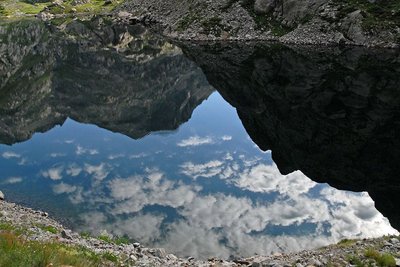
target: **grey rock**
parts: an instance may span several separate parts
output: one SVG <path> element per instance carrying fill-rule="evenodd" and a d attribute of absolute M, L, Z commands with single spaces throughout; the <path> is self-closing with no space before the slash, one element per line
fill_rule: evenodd
<path fill-rule="evenodd" d="M 393 244 L 399 244 L 400 242 L 400 240 L 397 238 L 392 238 L 388 241 Z"/>
<path fill-rule="evenodd" d="M 5 198 L 4 194 L 1 190 L 0 192 L 0 200 L 4 200 Z"/>
<path fill-rule="evenodd" d="M 61 232 L 61 236 L 66 239 L 72 239 L 71 235 L 68 233 L 67 232 L 64 228 Z"/>
<path fill-rule="evenodd" d="M 254 4 L 254 11 L 259 14 L 265 14 L 270 12 L 275 8 L 277 1 L 275 0 L 256 0 Z"/>

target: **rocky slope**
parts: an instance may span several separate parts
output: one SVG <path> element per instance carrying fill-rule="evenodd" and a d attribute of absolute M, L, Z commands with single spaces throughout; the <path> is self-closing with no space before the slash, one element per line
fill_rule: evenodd
<path fill-rule="evenodd" d="M 114 266 L 222 266 L 230 266 L 234 267 L 245 266 L 273 266 L 277 267 L 292 266 L 300 267 L 305 266 L 363 266 L 369 264 L 368 266 L 400 266 L 400 244 L 399 237 L 386 237 L 377 239 L 359 240 L 344 240 L 338 244 L 311 251 L 304 251 L 288 254 L 277 254 L 266 256 L 255 256 L 248 258 L 239 258 L 232 260 L 217 259 L 213 258 L 206 261 L 200 261 L 190 257 L 186 259 L 179 258 L 161 248 L 144 248 L 138 243 L 129 244 L 129 243 L 120 244 L 110 236 L 106 239 L 104 235 L 98 238 L 87 236 L 70 231 L 53 219 L 46 212 L 34 210 L 0 200 L 0 233 L 13 232 L 19 234 L 23 239 L 45 242 L 57 242 L 62 244 L 79 246 L 101 255 L 105 253 L 114 257 Z"/>
<path fill-rule="evenodd" d="M 31 20 L 0 24 L 0 47 L 1 60 L 0 65 L 0 142 L 10 144 L 28 139 L 35 132 L 42 132 L 63 123 L 68 116 L 79 122 L 91 123 L 110 130 L 119 132 L 134 138 L 140 138 L 152 131 L 173 130 L 189 119 L 194 108 L 204 100 L 213 91 L 196 65 L 184 57 L 179 49 L 165 41 L 152 37 L 141 25 L 129 26 L 109 23 L 101 19 L 96 18 L 90 21 L 73 21 L 56 26 Z"/>
<path fill-rule="evenodd" d="M 288 47 L 277 45 L 248 44 L 242 45 L 224 43 L 211 45 L 207 44 L 182 44 L 184 52 L 202 68 L 209 81 L 231 105 L 235 107 L 242 122 L 253 141 L 263 150 L 272 150 L 272 156 L 282 173 L 287 174 L 299 169 L 314 181 L 328 183 L 338 189 L 369 192 L 378 210 L 388 217 L 393 227 L 400 229 L 400 214 L 396 207 L 399 202 L 400 191 L 398 175 L 400 168 L 397 160 L 400 156 L 400 144 L 397 137 L 400 132 L 400 94 L 398 88 L 400 81 L 400 56 L 398 51 L 371 50 L 360 48 L 346 48 Z"/>
<path fill-rule="evenodd" d="M 134 20 L 140 21 L 170 37 L 174 38 L 198 40 L 247 40 L 252 39 L 275 40 L 286 43 L 307 44 L 343 44 L 386 47 L 397 47 L 400 41 L 400 4 L 395 0 L 376 1 L 358 0 L 347 1 L 339 0 L 221 0 L 214 1 L 204 0 L 179 1 L 137 0 L 128 0 L 118 8 L 115 13 L 122 17 L 130 17 Z"/>

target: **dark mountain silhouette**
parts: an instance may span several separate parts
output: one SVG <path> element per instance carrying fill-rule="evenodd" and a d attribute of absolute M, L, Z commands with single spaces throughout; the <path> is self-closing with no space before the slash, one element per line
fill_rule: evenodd
<path fill-rule="evenodd" d="M 271 150 L 273 158 L 282 173 L 286 174 L 299 169 L 314 181 L 327 183 L 339 189 L 357 191 L 367 191 L 374 200 L 377 209 L 389 219 L 393 227 L 400 229 L 400 213 L 397 208 L 400 201 L 400 89 L 400 55 L 398 51 L 372 50 L 357 48 L 286 47 L 279 45 L 263 45 L 246 43 L 242 45 L 224 44 L 205 45 L 182 44 L 184 52 L 202 68 L 211 85 L 215 87 L 228 102 L 235 107 L 242 122 L 253 141 L 263 150 Z"/>

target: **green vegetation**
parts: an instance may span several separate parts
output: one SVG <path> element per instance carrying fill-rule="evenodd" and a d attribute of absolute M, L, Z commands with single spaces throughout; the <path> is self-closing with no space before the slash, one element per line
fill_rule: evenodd
<path fill-rule="evenodd" d="M 113 243 L 113 239 L 109 236 L 107 235 L 100 235 L 97 237 L 100 241 L 101 240 L 107 243 Z"/>
<path fill-rule="evenodd" d="M 57 243 L 32 241 L 28 241 L 9 231 L 0 232 L 0 266 L 14 267 L 21 266 L 53 266 L 70 265 L 78 267 L 79 266 L 105 266 L 110 265 L 111 262 L 115 262 L 119 259 L 110 253 L 97 254 L 85 248 L 77 246 L 69 246 Z"/>
<path fill-rule="evenodd" d="M 77 4 L 74 0 L 65 0 L 59 4 L 55 4 L 50 0 L 44 0 L 44 2 L 32 2 L 21 0 L 3 0 L 0 7 L 0 14 L 3 16 L 13 17 L 16 16 L 31 16 L 40 13 L 41 11 L 45 11 L 50 13 L 54 15 L 59 15 L 84 14 L 88 13 L 93 14 L 99 14 L 111 11 L 113 9 L 123 1 L 121 0 L 115 0 L 111 1 L 107 0 L 89 0 L 81 4 Z"/>
<path fill-rule="evenodd" d="M 87 239 L 91 237 L 92 237 L 90 233 L 88 232 L 82 232 L 81 231 L 80 236 Z"/>
<path fill-rule="evenodd" d="M 121 236 L 123 237 L 117 237 L 113 239 L 115 240 L 113 240 L 115 244 L 120 245 L 125 244 L 129 244 L 130 242 L 129 238 L 125 236 Z"/>
<path fill-rule="evenodd" d="M 348 247 L 354 244 L 355 242 L 356 244 L 356 240 L 352 239 L 344 239 L 340 241 L 340 243 L 339 241 L 337 245 L 343 247 Z"/>
<path fill-rule="evenodd" d="M 45 231 L 49 232 L 53 234 L 56 234 L 60 231 L 56 230 L 58 229 L 54 227 L 49 225 L 48 226 L 44 225 L 41 225 L 39 224 L 35 226 L 39 227 L 38 228 L 43 230 L 44 231 Z"/>
<path fill-rule="evenodd" d="M 194 12 L 189 12 L 189 14 L 188 14 L 178 21 L 177 28 L 178 31 L 183 31 L 189 28 L 189 26 L 193 23 L 198 20 L 200 20 L 200 16 L 198 15 Z"/>
<path fill-rule="evenodd" d="M 364 267 L 365 265 L 360 258 L 354 255 L 349 255 L 347 258 L 348 262 L 351 264 L 356 266 L 357 267 Z"/>
<path fill-rule="evenodd" d="M 395 259 L 394 258 L 391 254 L 385 253 L 382 254 L 372 248 L 370 248 L 365 251 L 365 257 L 371 259 L 375 260 L 379 267 L 395 267 L 396 265 Z"/>
<path fill-rule="evenodd" d="M 368 1 L 362 0 L 334 0 L 339 6 L 339 19 L 343 18 L 348 15 L 348 14 L 357 10 L 361 10 L 363 17 L 364 17 L 362 27 L 363 25 L 364 30 L 377 30 L 382 29 L 393 28 L 397 25 L 400 25 L 400 1 L 396 0 L 391 0 L 379 1 L 372 3 Z"/>

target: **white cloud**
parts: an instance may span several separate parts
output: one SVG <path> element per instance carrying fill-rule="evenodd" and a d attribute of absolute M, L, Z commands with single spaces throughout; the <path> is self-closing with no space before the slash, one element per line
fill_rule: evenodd
<path fill-rule="evenodd" d="M 76 186 L 71 185 L 61 182 L 62 183 L 53 186 L 53 192 L 56 194 L 60 194 L 67 193 L 67 194 L 75 192 L 77 188 Z"/>
<path fill-rule="evenodd" d="M 126 178 L 117 178 L 110 181 L 108 187 L 110 190 L 112 198 L 117 201 L 112 210 L 112 214 L 120 214 L 137 212 L 147 205 L 160 204 L 176 208 L 182 206 L 186 203 L 191 202 L 200 188 L 196 186 L 182 184 L 178 181 L 172 181 L 168 179 L 165 179 L 164 174 L 156 170 L 149 170 L 147 174 L 143 175 L 137 175 Z"/>
<path fill-rule="evenodd" d="M 181 147 L 193 146 L 197 146 L 202 145 L 215 143 L 211 137 L 205 137 L 193 136 L 186 139 L 182 140 L 176 144 Z"/>
<path fill-rule="evenodd" d="M 63 157 L 67 155 L 63 153 L 52 153 L 51 152 L 50 157 L 54 158 L 59 157 Z"/>
<path fill-rule="evenodd" d="M 140 153 L 138 154 L 131 155 L 130 154 L 129 159 L 135 159 L 142 158 L 148 156 L 148 154 L 144 153 Z"/>
<path fill-rule="evenodd" d="M 93 177 L 95 180 L 100 181 L 104 179 L 108 176 L 110 172 L 110 168 L 108 164 L 102 163 L 98 165 L 92 165 L 85 163 L 84 167 L 84 171 Z"/>
<path fill-rule="evenodd" d="M 112 160 L 116 159 L 121 158 L 126 156 L 123 154 L 112 154 L 107 157 L 109 158 L 107 159 Z"/>
<path fill-rule="evenodd" d="M 53 180 L 58 180 L 62 179 L 62 173 L 64 169 L 64 167 L 62 166 L 57 167 L 51 168 L 45 171 L 42 171 L 41 174 L 43 177 L 52 179 Z"/>
<path fill-rule="evenodd" d="M 22 177 L 16 176 L 12 176 L 14 177 L 10 177 L 6 179 L 3 183 L 4 184 L 14 184 L 19 183 L 23 181 Z"/>
<path fill-rule="evenodd" d="M 228 141 L 232 140 L 232 136 L 226 135 L 225 135 L 220 138 L 224 141 Z"/>
<path fill-rule="evenodd" d="M 18 165 L 22 166 L 27 164 L 28 160 L 25 158 L 21 158 L 18 163 Z"/>
<path fill-rule="evenodd" d="M 70 164 L 66 170 L 67 175 L 74 177 L 78 176 L 82 171 L 82 168 L 75 164 L 71 164 L 71 166 Z"/>
<path fill-rule="evenodd" d="M 221 173 L 222 172 L 223 162 L 218 160 L 214 160 L 203 164 L 195 164 L 191 162 L 187 162 L 183 163 L 180 167 L 181 169 L 181 173 L 182 173 L 194 179 L 196 179 L 199 177 L 209 178 L 217 175 Z"/>
<path fill-rule="evenodd" d="M 181 255 L 192 255 L 198 257 L 206 257 L 210 255 L 225 258 L 232 254 L 247 256 L 282 251 L 282 247 L 287 252 L 313 248 L 334 243 L 344 238 L 355 237 L 371 237 L 397 233 L 374 207 L 373 202 L 366 193 L 361 194 L 339 191 L 327 186 L 320 186 L 315 189 L 316 184 L 299 171 L 286 175 L 282 175 L 275 164 L 269 165 L 265 161 L 255 158 L 249 158 L 244 155 L 237 161 L 231 154 L 221 154 L 222 159 L 199 164 L 187 162 L 180 165 L 180 171 L 191 178 L 206 177 L 223 178 L 226 185 L 235 186 L 237 191 L 243 190 L 238 194 L 203 190 L 194 180 L 188 185 L 181 180 L 170 177 L 158 169 L 146 169 L 141 173 L 124 178 L 118 177 L 102 184 L 106 190 L 89 190 L 82 192 L 83 188 L 78 188 L 71 194 L 70 199 L 76 194 L 78 203 L 85 201 L 85 206 L 94 211 L 100 202 L 105 208 L 103 213 L 85 214 L 88 226 L 94 229 L 106 229 L 114 234 L 122 235 L 126 234 L 152 246 L 161 246 Z M 145 208 L 154 205 L 174 209 L 178 216 L 173 221 L 163 222 L 167 215 L 163 214 L 162 207 L 158 213 L 144 214 Z M 299 229 L 299 234 L 295 236 L 286 233 L 276 235 L 268 230 L 270 226 L 293 230 Z M 85 171 L 94 174 L 107 167 L 94 166 L 86 164 Z M 303 224 L 315 226 L 310 231 L 302 234 Z M 318 194 L 310 194 L 311 189 L 320 190 Z M 256 193 L 259 197 L 253 198 L 249 191 Z M 135 217 L 124 216 L 135 212 Z M 269 199 L 270 193 L 277 194 Z M 74 190 L 64 186 L 65 190 Z"/>
<path fill-rule="evenodd" d="M 16 153 L 12 151 L 7 151 L 3 153 L 2 156 L 3 158 L 7 159 L 16 158 L 20 158 L 21 156 L 21 155 Z"/>
<path fill-rule="evenodd" d="M 83 148 L 82 146 L 78 145 L 76 148 L 76 152 L 75 150 L 76 155 L 82 155 L 86 154 L 93 155 L 99 154 L 98 150 L 94 149 Z"/>

